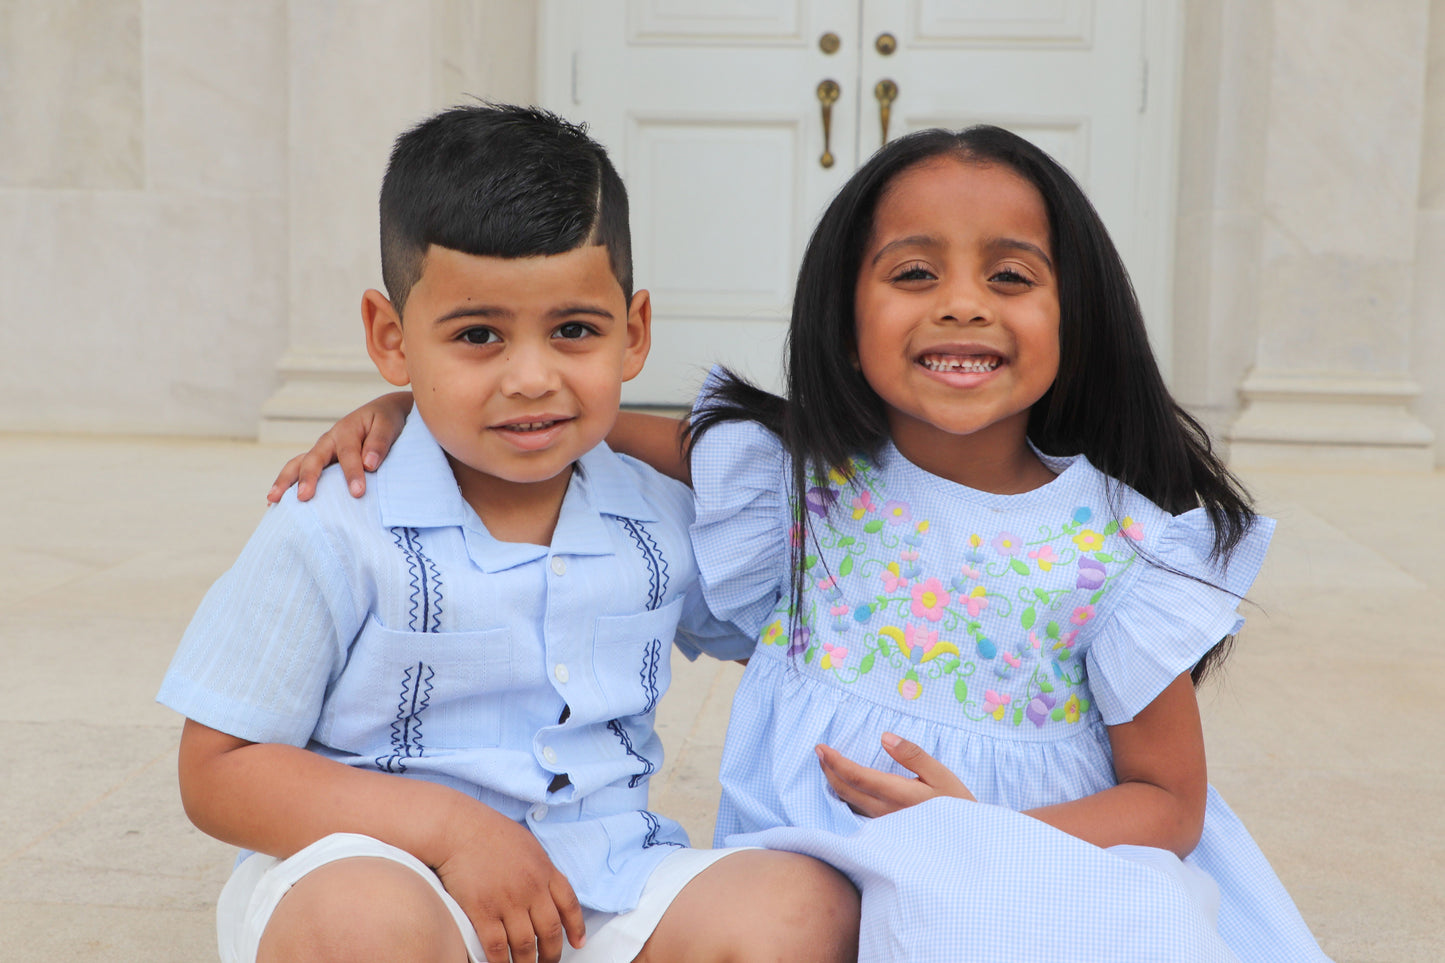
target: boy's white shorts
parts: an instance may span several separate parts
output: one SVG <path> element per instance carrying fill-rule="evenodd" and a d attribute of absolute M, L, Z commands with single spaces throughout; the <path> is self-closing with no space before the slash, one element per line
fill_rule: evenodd
<path fill-rule="evenodd" d="M 333 833 L 283 860 L 261 854 L 250 855 L 236 867 L 220 895 L 217 908 L 219 952 L 223 963 L 254 963 L 260 938 L 276 906 L 289 888 L 310 872 L 330 862 L 355 857 L 381 857 L 405 865 L 427 880 L 449 909 L 466 944 L 471 963 L 485 963 L 485 956 L 473 927 L 458 903 L 447 893 L 436 874 L 408 852 L 367 836 Z M 669 854 L 650 875 L 636 908 L 622 915 L 584 909 L 586 944 L 580 951 L 565 944 L 561 958 L 568 963 L 628 963 L 636 956 L 675 897 L 689 881 L 718 860 L 743 848 L 705 850 L 688 848 Z"/>

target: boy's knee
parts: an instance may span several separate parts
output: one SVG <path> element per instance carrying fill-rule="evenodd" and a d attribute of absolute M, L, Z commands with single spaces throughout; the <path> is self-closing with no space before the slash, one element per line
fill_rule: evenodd
<path fill-rule="evenodd" d="M 407 867 L 386 859 L 360 857 L 329 863 L 306 875 L 281 899 L 264 932 L 257 955 L 257 963 L 277 961 L 417 961 L 465 961 L 467 957 L 464 942 L 447 907 L 426 880 Z"/>
<path fill-rule="evenodd" d="M 780 924 L 773 938 L 782 941 L 782 958 L 823 961 L 846 960 L 851 962 L 857 959 L 860 906 L 859 893 L 850 881 L 834 868 L 811 857 L 788 853 L 774 853 L 779 858 L 775 870 L 776 876 L 769 901 Z"/>

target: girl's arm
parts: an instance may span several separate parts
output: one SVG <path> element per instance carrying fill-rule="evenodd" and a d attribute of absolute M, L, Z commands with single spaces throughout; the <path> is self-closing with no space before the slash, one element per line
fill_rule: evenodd
<path fill-rule="evenodd" d="M 1130 722 L 1109 727 L 1117 785 L 1080 799 L 1028 811 L 1028 815 L 1101 847 L 1123 844 L 1145 845 L 1170 850 L 1183 858 L 1197 845 L 1203 826 L 1207 783 L 1204 744 L 1197 702 L 1188 672 L 1178 677 Z M 973 799 L 958 777 L 914 744 L 887 733 L 882 741 L 889 755 L 918 777 L 909 778 L 859 765 L 829 747 L 819 747 L 819 758 L 829 782 L 843 800 L 863 815 L 879 816 L 942 794 Z"/>
<path fill-rule="evenodd" d="M 690 467 L 686 455 L 683 432 L 686 424 L 682 420 L 649 414 L 623 411 L 618 414 L 615 425 L 606 438 L 608 444 L 613 450 L 639 459 L 661 473 L 691 486 Z"/>
<path fill-rule="evenodd" d="M 321 472 L 334 461 L 340 464 L 351 495 L 359 498 L 365 491 L 365 471 L 375 471 L 402 430 L 413 403 L 410 391 L 388 393 L 349 413 L 319 437 L 310 450 L 287 461 L 267 494 L 267 502 L 274 504 L 291 485 L 297 484 L 297 500 L 306 501 L 312 497 Z M 636 457 L 666 475 L 690 485 L 690 473 L 683 445 L 683 422 L 677 419 L 632 412 L 620 412 L 607 441 L 614 450 Z"/>
<path fill-rule="evenodd" d="M 178 770 L 183 804 L 193 823 L 207 834 L 234 845 L 284 858 L 328 834 L 346 832 L 367 835 L 407 851 L 437 872 L 447 890 L 468 913 L 484 946 L 503 939 L 516 950 L 538 940 L 547 951 L 542 958 L 556 960 L 563 931 L 575 947 L 581 945 L 584 931 L 581 909 L 571 887 L 527 829 L 467 795 L 435 783 L 350 767 L 294 746 L 250 743 L 187 719 L 181 741 Z"/>
<path fill-rule="evenodd" d="M 311 499 L 322 470 L 333 462 L 339 462 L 351 494 L 358 498 L 365 492 L 365 471 L 375 471 L 402 430 L 414 400 L 408 390 L 380 396 L 348 414 L 320 436 L 310 450 L 287 461 L 267 494 L 267 502 L 275 504 L 292 484 L 298 484 L 297 498 L 302 502 Z"/>

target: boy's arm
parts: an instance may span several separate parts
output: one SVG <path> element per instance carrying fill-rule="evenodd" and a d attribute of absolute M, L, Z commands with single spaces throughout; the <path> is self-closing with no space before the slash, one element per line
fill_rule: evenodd
<path fill-rule="evenodd" d="M 409 852 L 433 869 L 470 918 L 490 960 L 529 959 L 535 951 L 541 960 L 557 960 L 564 936 L 576 947 L 582 946 L 584 931 L 581 909 L 571 887 L 527 829 L 467 795 L 438 784 L 350 767 L 294 746 L 248 742 L 187 719 L 182 737 L 179 760 L 180 787 L 185 811 L 198 828 L 223 841 L 282 858 L 331 833 L 346 832 L 368 835 Z"/>
<path fill-rule="evenodd" d="M 616 423 L 605 439 L 613 450 L 638 459 L 661 473 L 691 486 L 690 468 L 686 454 L 683 437 L 685 422 L 679 419 L 637 412 L 621 411 L 618 415 Z"/>

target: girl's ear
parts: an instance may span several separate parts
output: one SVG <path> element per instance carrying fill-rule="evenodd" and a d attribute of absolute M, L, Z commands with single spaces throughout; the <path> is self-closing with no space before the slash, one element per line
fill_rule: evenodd
<path fill-rule="evenodd" d="M 381 292 L 370 288 L 363 294 L 362 313 L 366 336 L 367 352 L 382 375 L 391 385 L 402 386 L 409 384 L 410 380 L 406 366 L 403 330 L 401 319 L 391 303 Z"/>
<path fill-rule="evenodd" d="M 631 380 L 641 371 L 650 349 L 650 330 L 651 312 L 649 291 L 639 290 L 633 296 L 629 307 L 627 321 L 627 344 L 622 375 L 622 381 Z"/>

